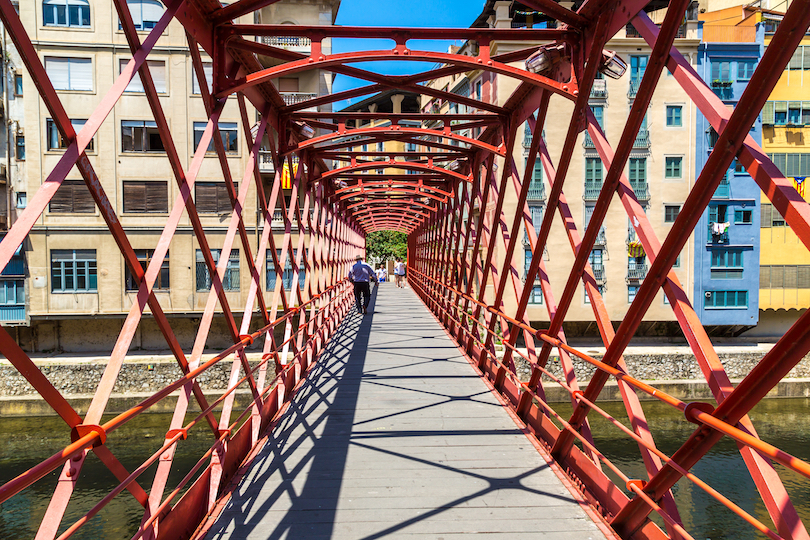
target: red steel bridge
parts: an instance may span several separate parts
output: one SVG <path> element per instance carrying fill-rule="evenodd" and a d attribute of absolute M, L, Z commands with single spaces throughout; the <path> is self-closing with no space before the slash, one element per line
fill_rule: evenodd
<path fill-rule="evenodd" d="M 213 514 L 287 410 L 351 309 L 352 299 L 345 272 L 371 231 L 394 230 L 409 234 L 408 279 L 421 300 L 512 411 L 514 417 L 590 507 L 593 517 L 619 538 L 689 538 L 670 488 L 686 480 L 768 538 L 810 539 L 773 464 L 810 478 L 810 465 L 761 440 L 747 414 L 810 350 L 810 312 L 806 312 L 739 384 L 733 387 L 681 284 L 671 268 L 735 156 L 805 245 L 810 248 L 810 207 L 747 133 L 810 24 L 810 1 L 794 0 L 735 109 L 730 112 L 672 45 L 689 2 L 672 0 L 660 28 L 643 11 L 649 0 L 585 0 L 575 12 L 551 0 L 521 0 L 560 22 L 555 29 L 435 29 L 233 24 L 234 19 L 270 5 L 275 0 L 237 0 L 224 7 L 216 0 L 168 0 L 164 16 L 147 35 L 137 33 L 125 0 L 113 0 L 133 57 L 77 134 L 10 0 L 0 0 L 0 15 L 68 148 L 0 244 L 0 269 L 9 262 L 71 169 L 77 166 L 140 288 L 85 416 L 80 415 L 4 329 L 0 329 L 0 350 L 62 419 L 73 443 L 0 487 L 0 502 L 7 501 L 56 470 L 60 477 L 36 538 L 69 538 L 115 497 L 141 508 L 144 517 L 133 538 L 190 538 Z M 84 149 L 138 72 L 180 191 L 147 268 L 143 269 Z M 720 136 L 667 237 L 657 238 L 623 171 L 659 78 L 666 67 Z M 715 401 L 686 403 L 633 377 L 622 356 L 656 294 L 662 288 L 713 394 Z M 188 168 L 181 163 L 146 60 L 172 20 L 184 25 L 198 80 L 205 81 L 201 49 L 213 59 L 212 93 L 200 83 L 209 116 L 204 136 Z M 151 289 L 182 215 L 189 217 L 213 282 L 193 351 L 184 351 Z M 619 327 L 614 330 L 587 259 L 611 202 L 623 206 L 652 265 Z M 611 150 L 587 105 L 596 72 L 617 67 L 603 44 L 631 21 L 653 50 L 617 147 Z M 135 331 L 145 317 L 154 318 L 179 366 L 178 379 L 124 413 L 102 419 Z M 250 187 L 257 190 L 266 225 L 280 209 L 287 229 L 280 242 L 265 225 L 255 254 L 249 252 L 250 296 L 241 318 L 231 310 L 221 282 L 236 235 L 250 250 L 242 210 Z M 724 437 L 734 439 L 768 513 L 758 516 L 748 513 L 689 471 Z M 587 231 L 580 235 L 565 199 L 564 189 L 577 136 L 585 129 L 599 146 L 607 174 Z M 206 149 L 213 139 L 233 208 L 217 266 L 191 195 Z M 478 112 L 465 115 L 309 112 L 310 108 L 394 88 L 407 90 L 469 106 Z M 117 430 L 176 391 L 181 393 L 163 441 L 143 463 L 130 471 L 113 450 Z M 517 80 L 517 89 L 501 107 L 419 84 L 439 76 L 481 69 Z M 359 88 L 286 106 L 272 80 L 314 68 L 367 81 Z M 600 361 L 567 345 L 563 324 L 579 283 L 583 282 L 607 353 Z M 647 394 L 683 413 L 695 430 L 671 456 L 659 451 L 637 394 Z M 630 478 L 595 446 L 588 419 L 598 414 L 636 443 L 647 472 L 645 478 Z M 121 483 L 72 524 L 62 521 L 91 452 Z M 227 100 L 238 101 L 250 152 L 245 171 L 230 171 L 218 131 L 217 120 Z M 534 255 L 525 282 L 540 281 L 551 323 L 539 331 L 528 324 L 526 312 L 530 294 L 513 262 L 521 225 L 526 228 Z M 552 93 L 575 104 L 558 163 L 552 163 L 541 135 Z M 295 286 L 290 298 L 278 288 L 271 306 L 264 299 L 258 267 L 269 251 L 279 272 L 292 257 L 295 272 L 306 270 L 305 287 Z M 555 219 L 563 220 L 574 259 L 568 276 L 546 274 L 542 254 Z M 192 429 L 209 433 L 211 445 L 177 486 L 167 484 L 174 457 Z M 549 186 L 548 209 L 536 230 L 525 203 L 535 160 L 541 159 Z M 394 48 L 325 55 L 324 38 L 390 38 Z M 219 361 L 233 363 L 228 390 L 212 402 L 202 392 L 197 379 Z M 540 61 L 537 46 L 502 55 L 490 55 L 492 40 L 543 42 L 543 54 L 558 55 L 547 69 L 526 71 L 524 60 Z M 352 65 L 369 61 L 431 62 L 439 67 L 408 77 L 380 74 Z M 215 313 L 223 313 L 234 344 L 204 363 L 201 355 Z M 631 427 L 614 420 L 596 401 L 602 387 L 611 379 L 617 381 Z M 478 43 L 477 55 L 430 52 L 410 46 L 414 40 L 469 39 Z M 312 52 L 304 55 L 260 43 L 255 36 L 308 36 Z M 277 176 L 270 193 L 265 193 L 257 165 L 259 146 L 269 139 Z M 573 414 L 561 414 L 545 401 L 541 382 L 557 384 L 570 393 Z M 377 154 L 356 150 L 362 144 L 391 140 L 417 143 L 418 151 Z M 512 160 L 517 130 L 527 121 L 533 133 L 524 170 Z M 285 162 L 294 173 L 292 189 L 302 195 L 285 204 L 280 185 Z M 573 357 L 597 368 L 588 382 L 578 380 Z M 529 380 L 517 378 L 514 355 L 521 355 L 532 366 Z M 558 354 L 566 376 L 557 379 L 546 367 L 553 350 Z M 252 398 L 246 410 L 234 409 L 235 389 L 248 389 Z M 244 349 L 263 341 L 262 362 L 250 364 Z M 403 172 L 372 178 L 362 173 L 382 165 Z M 404 120 L 438 121 L 440 128 L 400 126 Z M 517 197 L 519 213 L 503 212 L 505 197 Z M 555 299 L 549 280 L 559 278 L 563 293 Z M 505 354 L 495 354 L 497 331 L 502 332 Z M 480 127 L 478 138 L 461 137 L 459 131 Z M 253 107 L 261 114 L 256 128 L 250 130 Z M 356 120 L 390 120 L 381 128 Z M 202 412 L 187 422 L 191 402 Z M 275 327 L 286 329 L 283 342 L 274 337 Z M 276 59 L 266 68 L 259 56 Z M 294 225 L 310 234 L 291 234 Z"/>

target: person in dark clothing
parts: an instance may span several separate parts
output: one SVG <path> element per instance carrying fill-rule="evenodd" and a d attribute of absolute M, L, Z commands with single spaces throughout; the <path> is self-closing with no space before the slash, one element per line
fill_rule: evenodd
<path fill-rule="evenodd" d="M 361 255 L 357 255 L 355 264 L 349 269 L 348 278 L 354 285 L 354 291 L 356 302 L 357 312 L 366 314 L 370 301 L 370 281 L 376 281 L 376 276 L 372 267 L 363 261 Z"/>

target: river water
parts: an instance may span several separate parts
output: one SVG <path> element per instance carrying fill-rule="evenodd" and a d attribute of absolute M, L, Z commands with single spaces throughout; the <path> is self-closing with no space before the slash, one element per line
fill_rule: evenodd
<path fill-rule="evenodd" d="M 4 436 L 0 447 L 0 485 L 51 455 L 69 443 L 68 432 L 59 417 L 41 418 L 0 418 L 0 432 Z M 690 482 L 682 480 L 673 490 L 685 529 L 697 539 L 748 539 L 761 538 L 748 525 Z M 734 442 L 724 439 L 691 471 L 766 524 L 770 524 L 770 520 Z M 810 399 L 775 399 L 762 402 L 752 413 L 754 424 L 763 439 L 804 460 L 810 461 Z M 54 472 L 0 507 L 0 539 L 20 539 L 33 538 L 55 487 L 57 477 Z M 132 470 L 161 445 L 170 417 L 165 414 L 142 415 L 110 436 L 107 444 L 126 468 Z M 88 540 L 123 540 L 131 538 L 140 520 L 139 506 L 127 492 L 120 495 L 72 538 Z M 645 478 L 644 468 L 639 456 L 638 446 L 606 421 L 592 413 L 591 424 L 597 447 L 631 478 Z M 64 523 L 72 523 L 108 493 L 117 482 L 92 453 L 86 462 L 65 518 Z M 660 403 L 645 403 L 644 407 L 656 444 L 666 454 L 671 455 L 696 427 Z M 189 433 L 189 439 L 180 444 L 168 486 L 175 486 L 211 444 L 210 432 L 201 426 Z M 776 465 L 804 523 L 810 525 L 810 481 Z M 621 404 L 608 404 L 604 407 L 618 419 L 627 422 Z M 143 476 L 142 486 L 149 487 L 153 468 Z"/>

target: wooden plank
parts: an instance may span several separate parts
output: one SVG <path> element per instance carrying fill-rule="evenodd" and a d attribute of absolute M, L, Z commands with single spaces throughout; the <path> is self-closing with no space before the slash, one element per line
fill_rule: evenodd
<path fill-rule="evenodd" d="M 494 538 L 595 539 L 604 537 L 482 381 L 410 289 L 400 289 L 385 283 L 374 294 L 368 316 L 350 315 L 330 345 L 330 354 L 320 361 L 271 436 L 270 440 L 208 534 L 208 538 L 380 538 L 385 537 L 458 538 L 471 534 Z"/>

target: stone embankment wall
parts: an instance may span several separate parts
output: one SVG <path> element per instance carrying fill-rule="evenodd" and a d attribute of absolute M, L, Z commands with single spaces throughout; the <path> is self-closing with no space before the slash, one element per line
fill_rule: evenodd
<path fill-rule="evenodd" d="M 624 357 L 630 373 L 639 380 L 655 381 L 655 386 L 683 400 L 711 399 L 711 394 L 694 356 L 687 354 L 629 354 Z M 120 412 L 181 377 L 182 372 L 174 360 L 164 356 L 128 358 L 123 365 L 113 390 L 113 398 L 107 412 Z M 106 358 L 53 359 L 35 361 L 49 380 L 80 412 L 86 410 L 106 366 Z M 27 414 L 50 414 L 49 407 L 37 405 L 41 400 L 31 385 L 7 361 L 0 362 L 0 415 Z M 810 358 L 805 358 L 770 395 L 774 397 L 810 397 Z M 763 356 L 760 352 L 720 354 L 720 359 L 732 381 L 738 381 L 745 377 Z M 197 379 L 205 394 L 216 395 L 227 387 L 232 362 L 227 358 L 200 375 Z M 583 389 L 595 370 L 592 365 L 573 357 L 580 385 Z M 546 393 L 549 401 L 568 401 L 569 395 L 555 383 L 546 381 Z M 600 396 L 602 400 L 621 400 L 614 380 L 610 380 Z M 516 357 L 518 373 L 524 381 L 529 378 L 530 367 L 522 358 Z M 549 366 L 552 373 L 561 377 L 562 371 L 558 357 L 552 356 Z M 249 353 L 248 358 L 252 366 L 260 360 L 261 354 Z M 161 405 L 160 410 L 172 410 L 173 399 Z M 648 399 L 647 395 L 639 392 L 640 399 Z M 212 357 L 208 355 L 203 358 L 203 362 Z"/>

